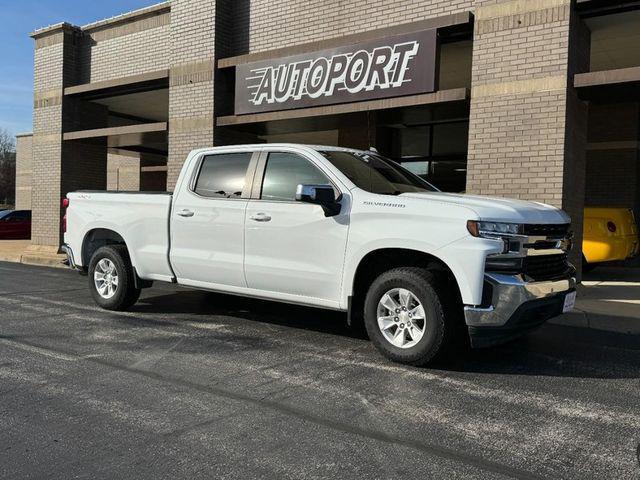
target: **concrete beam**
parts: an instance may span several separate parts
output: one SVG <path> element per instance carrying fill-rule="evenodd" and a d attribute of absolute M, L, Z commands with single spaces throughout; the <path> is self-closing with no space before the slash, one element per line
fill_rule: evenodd
<path fill-rule="evenodd" d="M 162 132 L 167 131 L 168 126 L 167 122 L 157 122 L 153 123 L 150 123 L 126 126 L 95 129 L 63 133 L 63 141 L 74 140 L 96 138 L 122 135 L 137 134 L 155 132 Z"/>
<path fill-rule="evenodd" d="M 168 85 L 169 77 L 169 69 L 162 70 L 124 77 L 114 79 L 68 87 L 64 89 L 64 95 L 68 96 L 86 94 L 91 94 L 93 95 L 111 90 L 124 90 L 136 87 L 136 85 L 147 84 L 163 84 L 165 89 Z M 164 85 L 164 80 L 166 80 L 166 85 Z M 158 88 L 162 85 L 157 85 Z"/>

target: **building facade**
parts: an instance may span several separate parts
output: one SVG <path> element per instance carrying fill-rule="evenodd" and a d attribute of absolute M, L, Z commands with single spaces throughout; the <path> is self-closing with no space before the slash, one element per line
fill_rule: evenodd
<path fill-rule="evenodd" d="M 68 191 L 80 189 L 172 190 L 188 151 L 202 146 L 281 141 L 375 148 L 445 190 L 535 200 L 564 208 L 572 217 L 579 246 L 584 205 L 640 207 L 639 175 L 640 121 L 638 86 L 640 82 L 640 12 L 636 1 L 574 0 L 173 0 L 81 27 L 63 23 L 35 31 L 34 133 L 18 139 L 20 208 L 29 205 L 33 212 L 32 244 L 57 249 L 61 241 L 61 200 Z"/>

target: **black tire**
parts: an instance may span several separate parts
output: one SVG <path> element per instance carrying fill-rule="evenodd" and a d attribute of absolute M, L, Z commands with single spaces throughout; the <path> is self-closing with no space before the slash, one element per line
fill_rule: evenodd
<path fill-rule="evenodd" d="M 458 324 L 462 308 L 448 292 L 446 277 L 424 268 L 410 267 L 398 267 L 390 270 L 382 274 L 373 281 L 366 296 L 364 308 L 365 326 L 370 339 L 378 350 L 386 357 L 396 362 L 418 366 L 443 359 L 449 354 L 459 331 Z M 402 288 L 410 291 L 422 304 L 424 312 L 424 335 L 414 346 L 407 348 L 397 347 L 384 337 L 378 325 L 378 305 L 384 294 L 395 288 Z"/>
<path fill-rule="evenodd" d="M 135 288 L 134 271 L 125 245 L 111 245 L 99 248 L 94 254 L 90 260 L 88 274 L 89 286 L 93 299 L 98 305 L 107 310 L 122 311 L 127 309 L 136 303 L 140 295 L 141 289 Z M 94 278 L 97 265 L 102 259 L 107 259 L 114 265 L 118 278 L 118 284 L 115 288 L 115 293 L 109 298 L 103 297 L 98 291 Z"/>

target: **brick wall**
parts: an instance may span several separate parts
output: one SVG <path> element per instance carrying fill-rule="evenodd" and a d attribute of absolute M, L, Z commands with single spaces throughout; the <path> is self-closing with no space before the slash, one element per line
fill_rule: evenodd
<path fill-rule="evenodd" d="M 83 30 L 83 35 L 79 50 L 79 54 L 81 58 L 79 83 L 86 83 L 133 75 L 168 68 L 169 60 L 167 53 L 169 49 L 170 29 L 170 14 L 168 5 L 164 9 L 120 22 L 110 23 L 103 26 L 90 27 Z"/>
<path fill-rule="evenodd" d="M 106 185 L 106 141 L 93 143 L 63 142 L 62 133 L 80 125 L 106 125 L 107 109 L 98 105 L 81 104 L 72 99 L 63 97 L 64 87 L 78 84 L 81 64 L 80 48 L 82 33 L 78 28 L 63 24 L 34 34 L 35 41 L 33 139 L 33 152 L 32 169 L 33 173 L 32 208 L 33 225 L 32 230 L 32 244 L 38 246 L 46 245 L 56 250 L 62 241 L 61 222 L 61 199 L 70 191 L 80 189 L 104 189 Z"/>
<path fill-rule="evenodd" d="M 16 178 L 15 205 L 16 209 L 25 210 L 31 210 L 32 178 L 32 165 L 33 151 L 32 153 L 33 136 L 29 134 L 27 135 L 19 135 L 16 139 Z"/>
<path fill-rule="evenodd" d="M 236 15 L 238 19 L 236 37 L 238 53 L 255 52 L 326 39 L 424 19 L 472 10 L 476 0 L 437 0 L 429 1 L 399 0 L 374 1 L 368 0 L 257 0 L 245 1 L 239 0 Z M 247 10 L 250 15 L 250 25 L 247 19 Z"/>
<path fill-rule="evenodd" d="M 167 189 L 172 191 L 187 154 L 195 148 L 213 145 L 214 120 L 214 89 L 213 66 L 215 54 L 215 24 L 216 0 L 173 0 L 171 6 L 171 27 L 169 57 L 171 64 L 170 72 L 169 129 L 169 145 L 167 181 Z"/>
<path fill-rule="evenodd" d="M 495 2 L 480 2 L 476 9 L 474 34 L 467 188 L 467 192 L 540 201 L 564 208 L 572 217 L 577 246 L 581 244 L 582 212 L 584 193 L 584 152 L 586 141 L 587 105 L 579 101 L 569 82 L 574 72 L 588 70 L 589 32 L 575 15 L 570 0 L 511 0 Z M 577 250 L 574 260 L 580 258 Z"/>
<path fill-rule="evenodd" d="M 535 199 L 560 206 L 562 201 L 562 172 L 564 157 L 564 129 L 565 125 L 570 5 L 568 1 L 562 5 L 538 11 L 502 16 L 514 2 L 486 6 L 487 12 L 484 17 L 480 10 L 474 37 L 472 77 L 472 96 L 468 175 L 468 190 L 480 194 Z M 505 10 L 497 9 L 501 4 Z"/>
<path fill-rule="evenodd" d="M 140 190 L 140 160 L 139 156 L 128 156 L 109 153 L 107 159 L 107 190 L 114 191 L 136 191 Z"/>
<path fill-rule="evenodd" d="M 33 185 L 38 186 L 32 192 L 32 244 L 58 246 L 60 241 L 60 201 L 62 197 L 61 184 L 62 170 L 63 88 L 74 80 L 75 64 L 73 57 L 73 50 L 78 38 L 78 31 L 70 26 L 62 25 L 37 35 L 36 40 L 34 71 L 33 154 Z"/>

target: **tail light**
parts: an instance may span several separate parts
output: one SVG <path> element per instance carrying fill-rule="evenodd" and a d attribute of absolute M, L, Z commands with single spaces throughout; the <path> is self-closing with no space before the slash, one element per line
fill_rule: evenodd
<path fill-rule="evenodd" d="M 69 200 L 68 198 L 64 198 L 61 205 L 64 210 L 64 215 L 62 221 L 63 233 L 66 233 L 67 229 L 67 215 L 66 210 L 69 206 Z"/>
<path fill-rule="evenodd" d="M 610 221 L 608 221 L 607 224 L 607 228 L 609 232 L 614 233 L 617 231 L 617 228 L 614 222 Z"/>

